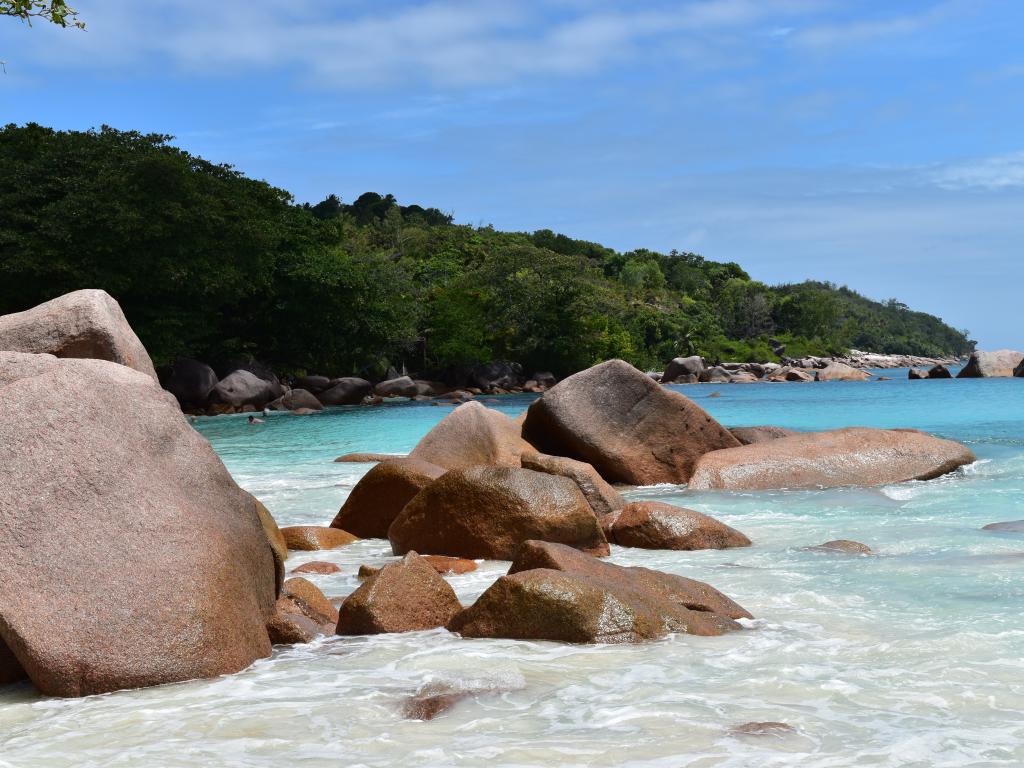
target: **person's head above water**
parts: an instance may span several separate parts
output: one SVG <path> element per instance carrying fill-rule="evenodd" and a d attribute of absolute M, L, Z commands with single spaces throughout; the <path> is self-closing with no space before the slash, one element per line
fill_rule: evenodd
<path fill-rule="evenodd" d="M 253 415 L 249 415 L 248 417 L 248 421 L 249 423 L 253 423 L 255 422 L 255 418 Z"/>

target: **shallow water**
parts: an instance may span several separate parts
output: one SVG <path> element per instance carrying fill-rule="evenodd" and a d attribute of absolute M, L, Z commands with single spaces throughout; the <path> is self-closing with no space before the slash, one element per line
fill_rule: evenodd
<path fill-rule="evenodd" d="M 915 427 L 969 443 L 980 461 L 940 480 L 874 489 L 752 493 L 693 493 L 672 485 L 637 489 L 627 496 L 671 501 L 710 513 L 751 536 L 750 549 L 684 553 L 613 548 L 613 562 L 645 565 L 709 581 L 758 616 L 745 631 L 717 638 L 680 636 L 643 646 L 586 646 L 460 639 L 443 631 L 363 638 L 333 638 L 278 652 L 240 675 L 70 701 L 41 698 L 26 685 L 0 689 L 0 765 L 23 766 L 328 766 L 443 765 L 544 766 L 1019 766 L 1024 765 L 1024 535 L 983 533 L 984 523 L 1024 518 L 1024 380 L 906 381 L 901 370 L 888 382 L 702 386 L 678 387 L 729 426 L 769 423 L 805 430 L 846 426 Z M 333 463 L 335 456 L 360 449 L 404 453 L 450 408 L 410 403 L 334 410 L 309 417 L 272 414 L 262 426 L 234 416 L 200 420 L 196 427 L 210 439 L 240 484 L 263 500 L 282 524 L 326 524 L 368 465 Z M 356 567 L 390 558 L 386 542 L 362 541 L 341 550 L 292 555 L 290 568 L 314 558 L 339 563 L 342 574 L 310 577 L 330 596 L 354 590 Z M 479 691 L 429 723 L 402 719 L 402 700 L 433 681 Z M 449 578 L 464 603 L 479 595 L 508 564 L 485 563 L 474 573 Z M 802 547 L 837 538 L 863 540 L 879 553 L 870 557 L 808 552 Z M 729 730 L 748 721 L 782 721 L 796 729 L 784 735 L 733 735 Z M 487 404 L 514 415 L 529 405 L 530 397 L 508 396 Z"/>

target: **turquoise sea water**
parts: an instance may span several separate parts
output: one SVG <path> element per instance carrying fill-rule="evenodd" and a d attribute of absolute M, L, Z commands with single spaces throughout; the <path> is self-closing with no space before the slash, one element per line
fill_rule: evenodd
<path fill-rule="evenodd" d="M 0 690 L 0 766 L 238 765 L 243 766 L 479 766 L 629 765 L 636 766 L 1024 766 L 1024 535 L 984 533 L 985 523 L 1024 518 L 1024 380 L 906 381 L 906 371 L 892 371 L 893 380 L 849 383 L 699 385 L 677 388 L 729 426 L 772 424 L 805 430 L 847 426 L 916 427 L 969 444 L 980 461 L 940 480 L 867 489 L 755 493 L 687 492 L 684 487 L 660 486 L 631 490 L 628 497 L 660 499 L 708 512 L 746 533 L 755 544 L 747 549 L 683 553 L 613 548 L 612 561 L 654 567 L 707 581 L 733 597 L 756 616 L 745 631 L 717 638 L 677 637 L 641 646 L 583 646 L 460 639 L 443 631 L 367 638 L 331 638 L 280 652 L 237 676 L 69 701 L 43 699 L 23 685 Z M 267 504 L 281 524 L 327 524 L 368 465 L 333 463 L 338 454 L 359 450 L 406 453 L 450 408 L 406 402 L 373 408 L 334 409 L 309 417 L 275 414 L 250 427 L 242 417 L 202 418 L 196 426 L 213 444 L 238 481 Z M 330 596 L 354 590 L 357 565 L 390 559 L 387 542 L 362 541 L 341 550 L 293 555 L 289 567 L 314 559 L 336 561 L 343 573 L 311 577 Z M 403 698 L 434 682 L 477 692 L 430 723 L 402 719 Z M 449 578 L 464 603 L 472 602 L 508 565 L 485 562 L 477 572 Z M 816 553 L 803 548 L 834 538 L 858 539 L 877 550 L 870 558 Z M 736 736 L 729 729 L 750 721 L 783 721 L 796 730 L 784 735 Z M 486 404 L 515 416 L 532 397 L 508 396 Z"/>

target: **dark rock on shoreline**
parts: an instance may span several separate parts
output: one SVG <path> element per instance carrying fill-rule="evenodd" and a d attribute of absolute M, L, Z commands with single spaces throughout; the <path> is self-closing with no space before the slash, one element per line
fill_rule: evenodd
<path fill-rule="evenodd" d="M 704 370 L 703 359 L 699 356 L 690 356 L 674 358 L 666 367 L 661 379 L 661 383 L 672 383 L 677 381 L 680 377 L 684 377 L 689 381 L 691 377 L 695 377 L 694 381 L 699 379 Z"/>
<path fill-rule="evenodd" d="M 182 408 L 201 408 L 206 405 L 211 392 L 218 382 L 218 377 L 211 367 L 199 361 L 183 358 L 175 361 L 167 370 L 161 381 L 162 385 L 175 396 Z"/>
<path fill-rule="evenodd" d="M 329 381 L 329 387 L 318 394 L 318 399 L 324 406 L 356 405 L 360 403 L 367 397 L 373 394 L 373 386 L 369 381 L 356 377 L 345 377 Z"/>
<path fill-rule="evenodd" d="M 402 376 L 400 377 L 383 381 L 374 386 L 374 394 L 383 397 L 404 397 L 411 398 L 419 394 L 419 389 L 415 381 L 408 376 Z"/>
<path fill-rule="evenodd" d="M 237 408 L 249 405 L 258 410 L 277 397 L 272 383 L 262 379 L 250 371 L 242 370 L 235 370 L 216 384 L 210 394 L 210 403 L 217 403 Z"/>
<path fill-rule="evenodd" d="M 379 463 L 363 476 L 355 486 L 332 522 L 330 527 L 342 529 L 362 538 L 387 538 L 390 526 L 408 502 L 431 483 L 445 473 L 445 468 L 414 458 L 404 458 Z"/>
<path fill-rule="evenodd" d="M 331 383 L 329 377 L 318 375 L 307 375 L 296 378 L 292 384 L 293 388 L 306 390 L 315 395 L 326 390 L 330 387 Z"/>
<path fill-rule="evenodd" d="M 682 395 L 663 387 L 624 361 L 612 360 L 566 378 L 530 406 L 523 427 L 523 437 L 544 453 L 566 456 L 590 463 L 608 481 L 642 485 L 665 482 L 680 483 L 688 480 L 697 459 L 706 452 L 740 445 L 739 441 L 701 408 Z"/>
<path fill-rule="evenodd" d="M 336 632 L 341 635 L 362 635 L 425 630 L 445 626 L 462 608 L 453 589 L 437 572 L 414 552 L 409 552 L 401 561 L 387 565 L 371 576 L 345 600 L 340 609 Z"/>
<path fill-rule="evenodd" d="M 974 454 L 961 444 L 916 431 L 847 428 L 839 430 L 799 434 L 766 442 L 706 453 L 697 463 L 688 487 L 695 490 L 721 489 L 746 490 L 817 488 L 848 486 L 874 486 L 906 481 L 932 479 L 974 461 Z"/>
<path fill-rule="evenodd" d="M 745 535 L 718 520 L 697 511 L 654 501 L 631 502 L 620 511 L 599 519 L 608 541 L 622 546 L 649 549 L 684 550 L 719 549 L 750 546 L 751 542 Z"/>
<path fill-rule="evenodd" d="M 477 466 L 448 472 L 429 485 L 410 501 L 393 523 L 388 534 L 395 554 L 401 555 L 409 551 L 471 558 L 510 559 L 523 541 L 534 539 L 564 543 L 602 556 L 608 554 L 608 546 L 594 513 L 576 484 L 570 479 L 517 468 Z"/>
<path fill-rule="evenodd" d="M 59 358 L 96 359 L 109 361 L 132 368 L 157 380 L 157 375 L 147 351 L 128 323 L 118 302 L 103 290 L 85 289 L 65 294 L 25 311 L 0 316 L 0 350 L 36 354 L 50 354 Z"/>
<path fill-rule="evenodd" d="M 870 379 L 871 375 L 866 371 L 855 368 L 840 362 L 834 362 L 823 368 L 817 371 L 815 375 L 815 380 L 820 382 L 825 381 L 864 381 Z"/>
<path fill-rule="evenodd" d="M 311 411 L 317 411 L 322 410 L 324 406 L 321 403 L 311 392 L 303 389 L 292 389 L 266 406 L 271 410 L 284 410 L 297 411 L 301 409 L 307 409 Z"/>
<path fill-rule="evenodd" d="M 271 652 L 266 625 L 276 601 L 278 567 L 253 497 L 237 486 L 207 441 L 188 426 L 175 400 L 148 376 L 118 364 L 94 360 L 59 360 L 49 356 L 0 354 L 0 546 L 0 635 L 40 691 L 47 695 L 77 696 L 233 673 Z M 40 418 L 38 403 L 46 402 L 46 418 Z"/>

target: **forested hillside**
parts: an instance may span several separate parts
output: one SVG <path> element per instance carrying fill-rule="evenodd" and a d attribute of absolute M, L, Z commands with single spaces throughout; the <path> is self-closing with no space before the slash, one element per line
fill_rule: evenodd
<path fill-rule="evenodd" d="M 347 205 L 334 196 L 314 205 L 296 205 L 289 193 L 172 147 L 170 137 L 117 131 L 61 132 L 32 124 L 0 130 L 0 314 L 21 310 L 83 286 L 104 288 L 117 298 L 158 365 L 183 355 L 214 362 L 241 353 L 252 353 L 283 370 L 374 373 L 391 363 L 426 372 L 501 358 L 564 375 L 606 358 L 622 357 L 642 367 L 659 366 L 676 355 L 697 353 L 713 359 L 776 360 L 770 339 L 785 345 L 787 355 L 839 353 L 851 347 L 870 351 L 930 355 L 960 354 L 972 349 L 966 334 L 894 300 L 878 304 L 846 288 L 817 282 L 771 287 L 752 280 L 738 264 L 713 262 L 690 252 L 621 251 L 544 230 L 526 234 L 462 225 L 435 208 L 399 204 L 394 198 L 367 192 Z"/>

